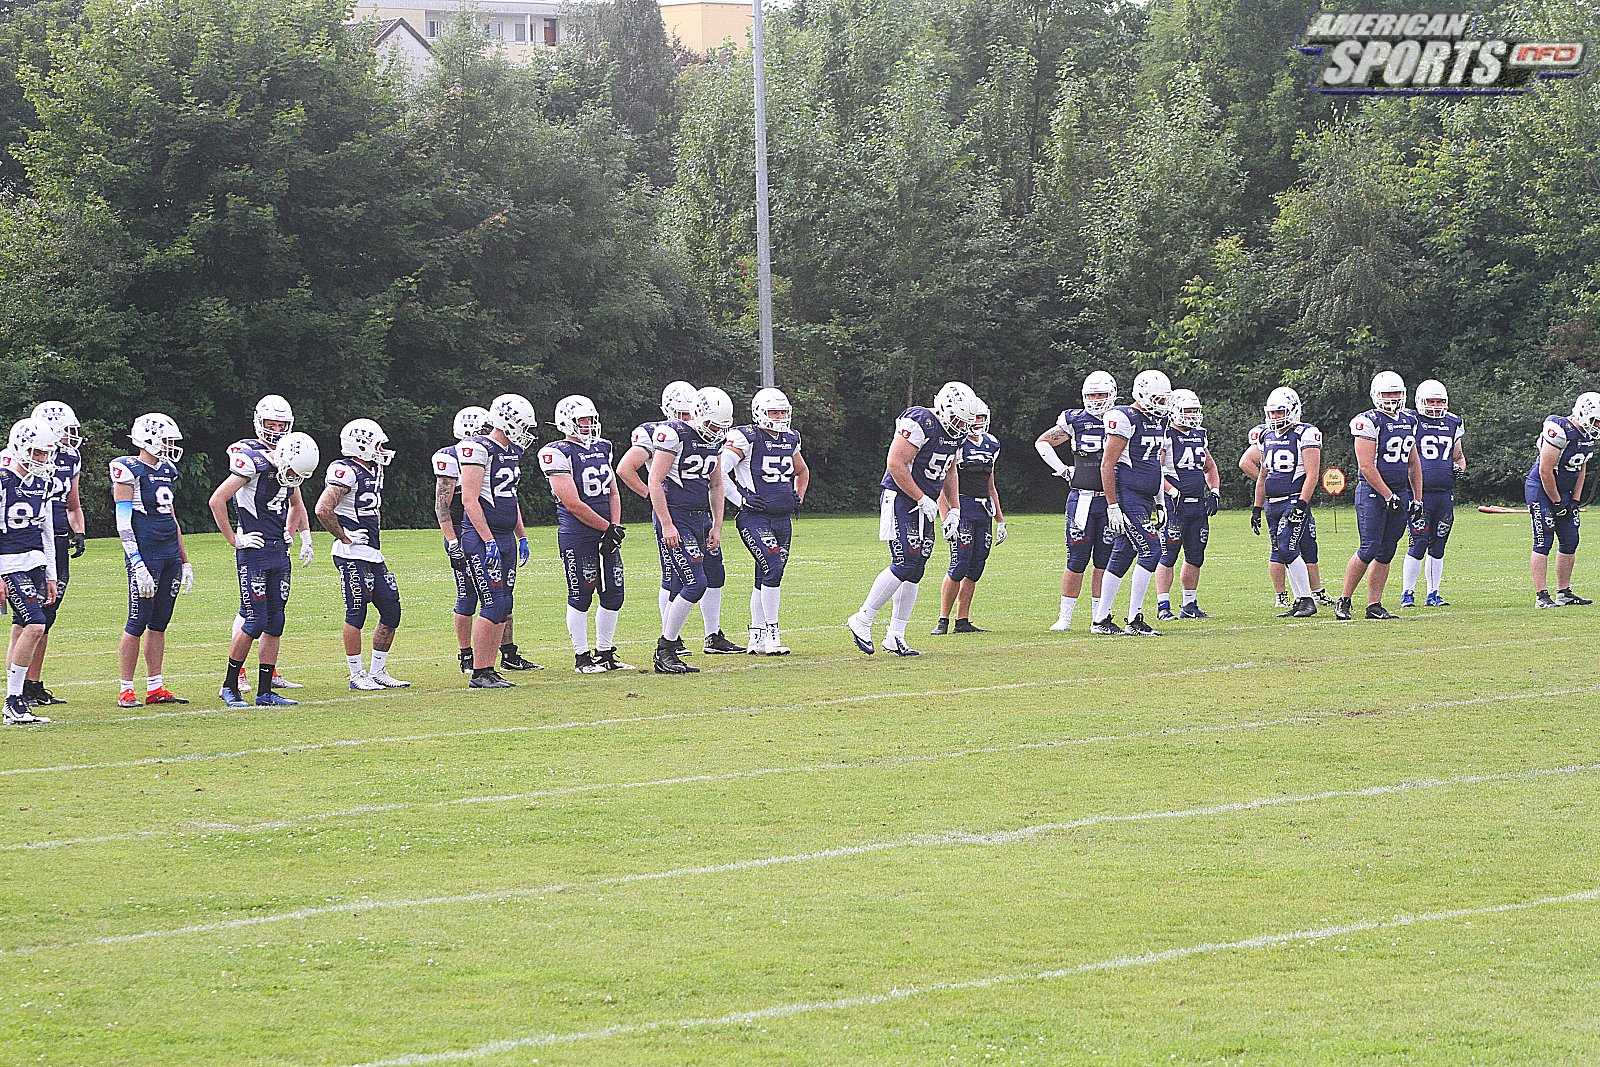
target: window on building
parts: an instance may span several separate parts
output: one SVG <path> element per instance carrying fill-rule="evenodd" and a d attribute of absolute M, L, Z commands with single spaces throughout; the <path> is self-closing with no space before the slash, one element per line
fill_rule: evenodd
<path fill-rule="evenodd" d="M 487 23 L 486 29 L 489 37 L 496 40 L 502 39 L 504 34 L 504 28 L 503 23 L 496 21 L 492 21 Z"/>
<path fill-rule="evenodd" d="M 425 32 L 427 37 L 431 39 L 440 37 L 443 33 L 443 22 L 440 20 L 430 20 L 426 20 Z"/>
<path fill-rule="evenodd" d="M 557 45 L 558 41 L 558 20 L 551 18 L 544 20 L 544 44 L 549 47 L 553 47 Z"/>
<path fill-rule="evenodd" d="M 513 23 L 513 41 L 520 43 L 526 43 L 528 35 L 528 28 L 525 22 Z"/>

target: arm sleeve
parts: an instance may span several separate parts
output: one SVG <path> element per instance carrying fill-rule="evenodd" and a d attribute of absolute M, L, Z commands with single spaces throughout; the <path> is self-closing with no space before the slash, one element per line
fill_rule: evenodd
<path fill-rule="evenodd" d="M 1047 464 L 1055 475 L 1060 475 L 1066 472 L 1069 468 L 1060 458 L 1054 447 L 1042 440 L 1036 440 L 1035 447 L 1042 460 Z"/>
<path fill-rule="evenodd" d="M 725 449 L 721 454 L 721 461 L 719 466 L 723 483 L 725 498 L 737 507 L 744 508 L 744 495 L 733 476 L 741 461 L 739 456 Z"/>

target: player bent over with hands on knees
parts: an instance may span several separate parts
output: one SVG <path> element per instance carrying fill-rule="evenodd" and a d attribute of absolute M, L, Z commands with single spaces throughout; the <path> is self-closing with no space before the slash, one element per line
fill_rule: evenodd
<path fill-rule="evenodd" d="M 259 638 L 257 706 L 293 706 L 297 703 L 271 691 L 292 582 L 288 540 L 301 534 L 301 566 L 309 565 L 313 552 L 300 485 L 313 474 L 321 458 L 315 441 L 305 433 L 267 430 L 277 441 L 270 447 L 265 437 L 237 442 L 228 449 L 230 473 L 212 494 L 209 504 L 216 526 L 236 552 L 243 624 L 234 630 L 230 647 L 228 673 L 218 694 L 228 707 L 248 707 L 237 686 L 252 644 Z M 234 505 L 238 526 L 229 521 L 229 502 Z"/>
<path fill-rule="evenodd" d="M 1106 565 L 1109 561 L 1113 538 L 1106 524 L 1106 507 L 1101 478 L 1101 464 L 1105 435 L 1104 415 L 1116 404 L 1116 384 L 1111 375 L 1104 371 L 1093 371 L 1085 378 L 1081 391 L 1082 408 L 1062 410 L 1055 425 L 1037 438 L 1034 448 L 1056 476 L 1068 481 L 1070 488 L 1066 503 L 1066 531 L 1067 559 L 1063 574 L 1059 614 L 1050 631 L 1068 631 L 1083 587 L 1084 575 L 1092 562 L 1090 623 L 1100 616 L 1099 605 Z M 1074 463 L 1070 466 L 1062 462 L 1055 449 L 1064 443 L 1072 449 Z"/>
<path fill-rule="evenodd" d="M 1533 545 L 1530 563 L 1538 608 L 1589 605 L 1591 601 L 1572 592 L 1571 577 L 1579 540 L 1579 501 L 1583 495 L 1588 463 L 1595 450 L 1595 439 L 1600 433 L 1600 393 L 1586 392 L 1576 398 L 1571 416 L 1551 415 L 1545 420 L 1540 435 L 1538 457 L 1527 478 L 1524 492 L 1532 520 Z M 1557 592 L 1553 598 L 1547 589 L 1548 561 L 1552 547 L 1557 548 Z"/>
<path fill-rule="evenodd" d="M 1102 617 L 1095 621 L 1092 633 L 1116 635 L 1123 632 L 1113 621 L 1112 610 L 1121 581 L 1134 563 L 1126 632 L 1136 636 L 1160 636 L 1142 617 L 1142 604 L 1160 561 L 1165 508 L 1157 501 L 1163 490 L 1163 474 L 1170 448 L 1165 417 L 1170 408 L 1172 390 L 1167 374 L 1149 369 L 1134 378 L 1132 404 L 1112 408 L 1105 417 L 1106 441 L 1102 464 L 1102 479 L 1107 502 L 1107 522 L 1115 538 L 1101 600 Z"/>
<path fill-rule="evenodd" d="M 30 417 L 17 421 L 10 430 L 7 462 L 0 469 L 0 587 L 12 612 L 15 630 L 8 659 L 6 694 L 0 726 L 48 723 L 50 719 L 34 714 L 23 694 L 27 674 L 45 630 L 45 608 L 56 599 L 56 564 L 51 482 L 56 469 L 57 430 L 44 420 Z"/>
<path fill-rule="evenodd" d="M 951 631 L 952 608 L 956 611 L 953 633 L 988 633 L 970 622 L 970 609 L 977 582 L 981 579 L 992 548 L 1003 543 L 1008 532 L 993 474 L 1000 450 L 999 441 L 989 433 L 990 411 L 980 398 L 973 430 L 960 441 L 956 460 L 960 484 L 968 490 L 960 496 L 960 523 L 955 539 L 950 542 L 951 565 L 942 583 L 940 617 L 931 635 L 945 635 Z"/>
<path fill-rule="evenodd" d="M 342 458 L 327 465 L 324 488 L 314 509 L 321 524 L 335 538 L 332 553 L 335 569 L 339 572 L 345 601 L 343 637 L 352 690 L 373 691 L 410 686 L 386 672 L 387 659 L 402 615 L 399 589 L 381 551 L 381 521 L 383 474 L 395 453 L 387 447 L 388 437 L 376 421 L 362 418 L 349 421 L 340 432 Z M 362 633 L 370 605 L 377 607 L 379 622 L 374 632 L 370 671 L 362 666 Z"/>
<path fill-rule="evenodd" d="M 1278 617 L 1303 618 L 1316 615 L 1318 607 L 1304 553 L 1304 545 L 1315 536 L 1315 524 L 1310 505 L 1320 477 L 1322 438 L 1319 428 L 1301 421 L 1302 409 L 1297 392 L 1281 386 L 1270 394 L 1264 409 L 1265 428 L 1258 441 L 1261 452 L 1251 518 L 1253 533 L 1260 535 L 1264 518 L 1273 538 L 1270 559 L 1274 586 L 1287 581 L 1294 595 L 1290 608 Z"/>
<path fill-rule="evenodd" d="M 792 407 L 786 395 L 776 388 L 763 388 L 752 399 L 753 424 L 731 430 L 723 447 L 721 460 L 725 499 L 739 509 L 735 520 L 741 539 L 754 559 L 749 655 L 789 655 L 790 649 L 783 645 L 779 620 L 782 578 L 790 555 L 794 511 L 802 504 L 809 485 L 809 469 L 801 452 L 801 436 L 792 429 Z"/>
<path fill-rule="evenodd" d="M 1210 618 L 1198 604 L 1198 585 L 1209 536 L 1209 519 L 1218 512 L 1220 476 L 1209 446 L 1208 431 L 1202 427 L 1203 411 L 1199 397 L 1191 390 L 1179 389 L 1172 392 L 1169 439 L 1171 463 L 1167 471 L 1166 519 L 1161 560 L 1156 575 L 1159 621 Z M 1179 552 L 1185 558 L 1180 578 L 1183 592 L 1179 613 L 1175 615 L 1170 608 L 1170 593 Z"/>
<path fill-rule="evenodd" d="M 959 474 L 955 461 L 959 444 L 977 425 L 981 401 L 968 385 L 949 381 L 940 390 L 931 409 L 913 405 L 896 418 L 882 487 L 879 539 L 889 543 L 891 564 L 877 576 L 860 610 L 845 621 L 859 650 L 869 656 L 876 652 L 871 630 L 878 612 L 892 600 L 891 618 L 883 646 L 900 657 L 919 655 L 905 643 L 905 633 L 933 545 L 935 523 L 941 523 L 947 543 L 956 539 L 961 519 Z"/>
<path fill-rule="evenodd" d="M 1359 475 L 1354 493 L 1360 546 L 1348 563 L 1341 597 L 1335 608 L 1335 618 L 1349 620 L 1352 614 L 1352 597 L 1364 574 L 1367 579 L 1368 595 L 1367 620 L 1385 620 L 1399 618 L 1381 604 L 1393 556 L 1408 527 L 1420 521 L 1423 511 L 1420 457 L 1416 448 L 1418 426 L 1415 414 L 1405 409 L 1406 389 L 1403 379 L 1395 372 L 1383 371 L 1374 376 L 1370 391 L 1373 407 L 1350 421 Z"/>
<path fill-rule="evenodd" d="M 140 705 L 133 685 L 142 641 L 147 673 L 146 705 L 188 704 L 165 688 L 163 674 L 165 635 L 178 595 L 190 591 L 194 578 L 174 508 L 177 463 L 183 456 L 182 435 L 175 421 L 163 413 L 148 413 L 135 420 L 129 435 L 139 452 L 113 460 L 109 466 L 118 535 L 125 553 L 129 591 L 128 619 L 119 644 L 120 679 L 118 705 L 126 709 Z"/>
<path fill-rule="evenodd" d="M 539 464 L 558 503 L 558 548 L 567 582 L 567 625 L 575 656 L 575 671 L 583 675 L 633 669 L 616 658 L 615 639 L 619 613 L 624 601 L 624 573 L 620 547 L 626 532 L 621 523 L 621 501 L 612 467 L 612 444 L 602 437 L 601 421 L 594 403 L 586 396 L 570 395 L 557 402 L 554 421 L 565 437 L 540 449 Z M 598 592 L 599 606 L 596 616 L 594 651 L 588 642 L 588 612 Z"/>
<path fill-rule="evenodd" d="M 471 688 L 509 688 L 514 684 L 494 670 L 496 653 L 504 651 L 504 625 L 512 614 L 517 567 L 528 560 L 529 550 L 518 494 L 522 454 L 533 442 L 537 420 L 533 405 L 519 394 L 501 394 L 488 407 L 487 432 L 461 441 L 457 447 L 464 518 L 460 543 L 478 594 L 479 612 L 473 624 Z"/>
<path fill-rule="evenodd" d="M 1417 444 L 1422 470 L 1422 514 L 1419 521 L 1411 523 L 1408 551 L 1403 561 L 1401 608 L 1415 607 L 1415 589 L 1419 578 L 1426 574 L 1427 590 L 1425 606 L 1446 607 L 1441 591 L 1444 556 L 1454 517 L 1454 491 L 1456 480 L 1467 472 L 1463 442 L 1464 420 L 1449 411 L 1448 393 L 1441 382 L 1430 378 L 1417 388 L 1415 413 L 1419 427 Z"/>

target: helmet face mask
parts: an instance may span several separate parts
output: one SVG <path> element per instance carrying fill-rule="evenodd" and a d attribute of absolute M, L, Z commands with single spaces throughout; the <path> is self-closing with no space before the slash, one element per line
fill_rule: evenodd
<path fill-rule="evenodd" d="M 1203 421 L 1202 405 L 1197 395 L 1191 390 L 1180 389 L 1172 391 L 1170 404 L 1171 412 L 1170 418 L 1173 425 L 1180 428 L 1192 429 L 1199 428 Z"/>
<path fill-rule="evenodd" d="M 163 413 L 149 413 L 139 417 L 131 427 L 130 438 L 137 447 L 155 457 L 158 462 L 166 462 L 175 465 L 181 460 L 185 450 L 177 443 L 183 439 L 175 421 Z"/>
<path fill-rule="evenodd" d="M 254 411 L 254 426 L 257 438 L 267 445 L 275 447 L 293 429 L 294 417 L 291 407 L 286 399 L 276 394 L 269 394 L 258 401 Z"/>
<path fill-rule="evenodd" d="M 40 419 L 46 422 L 56 430 L 59 440 L 59 447 L 77 450 L 81 446 L 83 439 L 79 421 L 71 406 L 61 401 L 47 401 L 35 406 L 30 417 Z"/>
<path fill-rule="evenodd" d="M 518 394 L 503 394 L 494 398 L 489 407 L 488 424 L 503 433 L 511 444 L 524 448 L 531 446 L 535 438 L 537 419 L 531 403 L 524 397 Z"/>
<path fill-rule="evenodd" d="M 1269 430 L 1280 432 L 1293 426 L 1301 421 L 1302 409 L 1300 399 L 1295 391 L 1287 387 L 1279 387 L 1271 393 L 1264 409 L 1265 422 Z"/>
<path fill-rule="evenodd" d="M 9 439 L 9 450 L 13 461 L 26 477 L 41 477 L 55 474 L 56 453 L 60 440 L 59 431 L 47 420 L 30 416 L 15 423 L 11 429 Z"/>
<path fill-rule="evenodd" d="M 1132 391 L 1133 402 L 1147 413 L 1159 416 L 1167 415 L 1171 408 L 1172 389 L 1170 380 L 1166 374 L 1158 370 L 1147 370 L 1140 373 L 1135 379 Z"/>
<path fill-rule="evenodd" d="M 600 439 L 602 431 L 598 412 L 593 403 L 588 397 L 580 395 L 569 395 L 557 403 L 555 411 L 555 423 L 562 433 L 587 447 L 592 445 Z"/>
<path fill-rule="evenodd" d="M 1085 378 L 1081 392 L 1083 409 L 1091 414 L 1104 415 L 1117 403 L 1115 381 L 1109 373 L 1104 371 L 1094 371 Z"/>
<path fill-rule="evenodd" d="M 779 433 L 789 430 L 792 424 L 792 407 L 786 395 L 780 390 L 773 388 L 764 388 L 756 393 L 752 400 L 752 416 L 757 426 L 770 432 Z"/>

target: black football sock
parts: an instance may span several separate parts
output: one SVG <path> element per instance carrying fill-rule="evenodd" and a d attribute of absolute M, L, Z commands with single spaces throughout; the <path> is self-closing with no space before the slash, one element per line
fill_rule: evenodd
<path fill-rule="evenodd" d="M 258 662 L 258 695 L 264 695 L 271 691 L 273 677 L 275 673 L 275 663 Z"/>
<path fill-rule="evenodd" d="M 237 692 L 239 684 L 239 675 L 243 668 L 245 663 L 241 660 L 230 659 L 228 668 L 222 688 Z"/>

